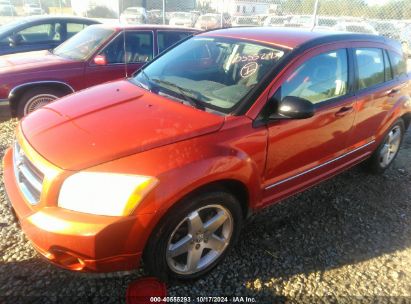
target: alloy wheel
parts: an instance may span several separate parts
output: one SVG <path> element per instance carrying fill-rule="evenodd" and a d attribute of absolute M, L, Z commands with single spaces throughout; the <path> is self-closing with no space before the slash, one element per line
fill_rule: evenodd
<path fill-rule="evenodd" d="M 208 267 L 222 255 L 225 251 L 230 242 L 234 227 L 233 218 L 230 212 L 222 206 L 217 205 L 207 205 L 192 212 L 180 222 L 171 234 L 168 242 L 166 255 L 167 263 L 171 270 L 177 273 L 187 275 L 196 273 Z"/>
<path fill-rule="evenodd" d="M 401 127 L 397 125 L 390 131 L 383 146 L 383 147 L 380 152 L 379 159 L 381 167 L 384 168 L 388 167 L 395 157 L 400 147 L 402 135 L 401 132 L 402 132 Z"/>

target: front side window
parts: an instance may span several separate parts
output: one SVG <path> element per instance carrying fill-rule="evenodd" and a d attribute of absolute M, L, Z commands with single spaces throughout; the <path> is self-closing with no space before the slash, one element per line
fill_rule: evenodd
<path fill-rule="evenodd" d="M 122 33 L 113 40 L 100 54 L 105 56 L 106 60 L 108 64 L 123 64 L 126 58 L 128 63 L 149 62 L 153 57 L 153 36 L 152 32 L 126 32 L 126 43 L 124 43 L 124 33 Z"/>
<path fill-rule="evenodd" d="M 91 26 L 80 32 L 56 48 L 53 52 L 56 55 L 61 57 L 66 58 L 77 60 L 84 60 L 88 58 L 105 42 L 114 34 L 114 30 L 106 28 L 99 27 L 95 27 Z"/>
<path fill-rule="evenodd" d="M 406 61 L 404 57 L 394 52 L 390 51 L 389 52 L 389 56 L 391 60 L 392 70 L 393 68 L 394 77 L 397 77 L 407 75 L 407 65 Z"/>
<path fill-rule="evenodd" d="M 383 57 L 383 53 L 382 49 L 372 48 L 361 48 L 355 50 L 355 57 L 357 62 L 358 70 L 358 89 L 365 89 L 384 82 L 385 74 L 385 70 Z"/>
<path fill-rule="evenodd" d="M 67 38 L 70 38 L 79 32 L 84 29 L 88 26 L 87 24 L 79 23 L 67 23 Z"/>
<path fill-rule="evenodd" d="M 62 27 L 60 23 L 49 23 L 45 24 L 41 24 L 29 27 L 22 30 L 16 33 L 19 38 L 21 43 L 45 42 L 52 41 L 60 41 L 62 33 L 61 34 Z"/>
<path fill-rule="evenodd" d="M 181 40 L 192 34 L 192 33 L 188 32 L 184 32 L 166 31 L 158 31 L 157 36 L 159 53 L 163 52 L 166 49 L 172 46 Z"/>
<path fill-rule="evenodd" d="M 185 103 L 195 103 L 202 108 L 210 108 L 227 114 L 255 87 L 259 84 L 264 77 L 274 68 L 284 55 L 283 50 L 270 46 L 237 39 L 195 36 L 175 47 L 153 62 L 135 76 L 134 83 L 160 95 L 171 96 L 178 101 Z"/>
<path fill-rule="evenodd" d="M 276 99 L 280 101 L 287 96 L 293 96 L 303 98 L 315 104 L 347 94 L 348 82 L 348 74 L 347 53 L 345 49 L 334 51 L 321 54 L 309 59 L 295 70 L 282 85 L 276 95 Z"/>

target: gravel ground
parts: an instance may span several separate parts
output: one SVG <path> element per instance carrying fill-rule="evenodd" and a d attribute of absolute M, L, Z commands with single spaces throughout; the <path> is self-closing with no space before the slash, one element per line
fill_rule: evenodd
<path fill-rule="evenodd" d="M 409 131 L 400 154 L 392 167 L 383 176 L 370 176 L 357 167 L 314 188 L 268 209 L 250 219 L 242 233 L 240 242 L 221 265 L 204 278 L 191 283 L 171 282 L 168 294 L 172 296 L 191 296 L 194 302 L 196 296 L 212 296 L 233 295 L 253 297 L 257 303 L 300 302 L 384 303 L 388 302 L 411 303 L 411 136 Z M 13 218 L 5 198 L 4 187 L 0 181 L 0 303 L 125 303 L 125 292 L 128 284 L 142 275 L 143 271 L 100 275 L 71 273 L 50 265 L 38 256 L 22 233 Z M 0 157 L 12 141 L 15 122 L 0 123 Z"/>

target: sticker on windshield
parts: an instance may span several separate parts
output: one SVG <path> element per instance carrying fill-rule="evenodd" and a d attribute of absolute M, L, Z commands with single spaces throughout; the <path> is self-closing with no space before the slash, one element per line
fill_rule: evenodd
<path fill-rule="evenodd" d="M 243 66 L 240 72 L 240 76 L 243 78 L 247 78 L 256 73 L 259 67 L 257 63 L 255 62 L 250 62 Z"/>
<path fill-rule="evenodd" d="M 252 55 L 246 55 L 242 56 L 238 54 L 237 53 L 232 61 L 232 65 L 240 62 L 248 62 L 262 60 L 277 60 L 283 56 L 283 52 L 261 52 L 263 53 Z"/>

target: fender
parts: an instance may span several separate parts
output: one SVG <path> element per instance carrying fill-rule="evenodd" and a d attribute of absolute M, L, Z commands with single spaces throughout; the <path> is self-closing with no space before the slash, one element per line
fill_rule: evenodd
<path fill-rule="evenodd" d="M 26 87 L 45 84 L 56 84 L 61 85 L 67 88 L 72 93 L 76 92 L 75 91 L 73 87 L 65 82 L 53 80 L 43 80 L 45 81 L 40 81 L 30 82 L 18 85 L 11 89 L 8 97 L 10 101 L 11 99 L 17 95 L 18 91 Z"/>
<path fill-rule="evenodd" d="M 46 84 L 57 85 L 64 87 L 69 93 L 74 93 L 75 91 L 73 87 L 67 83 L 62 81 L 52 80 L 45 80 L 41 81 L 29 82 L 18 85 L 12 88 L 9 93 L 8 98 L 12 103 L 13 99 L 18 96 L 21 90 L 28 87 L 34 87 L 37 85 L 42 85 Z"/>
<path fill-rule="evenodd" d="M 411 97 L 408 95 L 402 95 L 396 102 L 392 108 L 390 109 L 380 125 L 376 133 L 376 140 L 377 146 L 380 144 L 388 130 L 394 123 L 395 121 L 403 115 L 411 112 Z"/>

